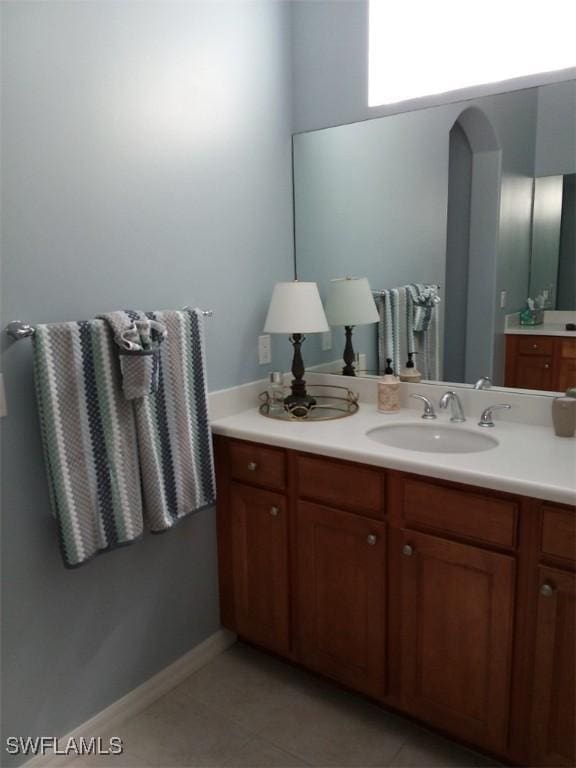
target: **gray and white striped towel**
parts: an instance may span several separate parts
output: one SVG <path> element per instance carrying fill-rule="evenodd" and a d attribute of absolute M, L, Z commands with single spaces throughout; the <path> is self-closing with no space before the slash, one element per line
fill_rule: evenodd
<path fill-rule="evenodd" d="M 437 314 L 436 305 L 440 302 L 438 285 L 411 284 L 406 286 L 374 292 L 380 319 L 378 325 L 378 348 L 379 370 L 384 371 L 386 358 L 392 358 L 394 371 L 398 373 L 407 361 L 409 352 L 416 353 L 416 364 L 424 379 L 438 380 L 439 368 L 437 337 Z"/>
<path fill-rule="evenodd" d="M 152 532 L 167 530 L 188 513 L 214 502 L 215 485 L 208 417 L 202 318 L 198 310 L 147 313 L 149 318 L 164 323 L 169 331 L 161 354 L 158 390 L 147 398 L 127 402 L 122 393 L 116 346 L 109 326 L 103 319 L 38 326 L 34 338 L 34 360 L 38 407 L 53 510 L 57 521 L 63 559 L 66 567 L 76 567 L 99 553 L 139 539 L 145 523 Z"/>

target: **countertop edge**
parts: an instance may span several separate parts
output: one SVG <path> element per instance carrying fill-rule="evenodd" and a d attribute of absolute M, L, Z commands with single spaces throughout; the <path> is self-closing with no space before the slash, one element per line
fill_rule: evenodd
<path fill-rule="evenodd" d="M 310 442 L 303 443 L 299 436 L 262 434 L 225 424 L 214 423 L 211 428 L 213 434 L 236 439 L 273 446 L 326 457 L 345 460 L 391 470 L 401 471 L 442 480 L 528 497 L 570 506 L 576 506 L 576 491 L 571 488 L 558 487 L 511 477 L 501 478 L 475 471 L 472 469 L 437 467 L 410 457 L 402 455 L 395 457 L 366 454 L 360 450 L 349 447 Z"/>

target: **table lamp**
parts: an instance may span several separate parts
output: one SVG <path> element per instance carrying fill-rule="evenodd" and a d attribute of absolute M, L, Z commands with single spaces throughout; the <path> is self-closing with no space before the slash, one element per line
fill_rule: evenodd
<path fill-rule="evenodd" d="M 329 327 L 316 283 L 293 281 L 277 283 L 274 288 L 264 327 L 264 332 L 274 334 L 289 334 L 294 351 L 292 365 L 293 380 L 291 386 L 291 394 L 285 398 L 285 406 L 292 411 L 296 407 L 309 409 L 316 401 L 307 393 L 304 378 L 304 365 L 301 353 L 301 345 L 305 340 L 305 333 L 320 333 L 328 331 Z"/>
<path fill-rule="evenodd" d="M 346 340 L 343 356 L 345 365 L 342 371 L 343 375 L 355 376 L 354 363 L 355 359 L 352 341 L 352 334 L 354 326 L 376 323 L 379 319 L 377 308 L 367 278 L 357 278 L 345 277 L 331 280 L 326 307 L 326 313 L 328 321 L 331 326 L 344 326 L 345 330 Z"/>

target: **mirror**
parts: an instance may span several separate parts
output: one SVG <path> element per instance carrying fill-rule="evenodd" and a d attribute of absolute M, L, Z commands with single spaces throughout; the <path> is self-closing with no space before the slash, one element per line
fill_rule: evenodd
<path fill-rule="evenodd" d="M 494 385 L 556 391 L 556 379 L 544 376 L 513 382 L 506 365 L 507 338 L 512 335 L 549 334 L 576 348 L 576 334 L 565 330 L 566 323 L 576 322 L 576 207 L 574 185 L 576 170 L 576 80 L 414 111 L 293 136 L 297 278 L 317 282 L 324 302 L 332 279 L 350 276 L 368 278 L 383 319 L 380 323 L 355 327 L 353 335 L 357 375 L 382 373 L 386 357 L 392 357 L 390 335 L 385 340 L 384 305 L 392 290 L 415 284 L 437 287 L 440 302 L 434 308 L 424 354 L 421 333 L 415 362 L 435 380 L 473 384 L 486 375 Z M 306 355 L 307 366 L 341 374 L 344 328 L 333 326 L 331 336 L 309 336 Z M 545 314 L 533 313 L 532 320 L 544 319 L 544 325 L 520 328 L 520 314 L 530 296 L 544 303 Z M 407 336 L 399 320 L 398 335 Z"/>

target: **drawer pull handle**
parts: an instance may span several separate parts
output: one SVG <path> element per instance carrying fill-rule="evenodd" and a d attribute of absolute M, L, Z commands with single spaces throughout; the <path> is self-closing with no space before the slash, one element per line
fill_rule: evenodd
<path fill-rule="evenodd" d="M 256 462 L 252 461 L 248 463 L 247 467 L 249 471 L 256 471 L 257 467 L 258 466 Z"/>
<path fill-rule="evenodd" d="M 534 343 L 533 345 L 532 343 L 532 349 L 538 349 L 539 345 Z"/>
<path fill-rule="evenodd" d="M 275 506 L 272 506 L 270 510 L 270 515 L 275 517 L 278 516 L 278 515 L 280 511 L 279 507 Z"/>
<path fill-rule="evenodd" d="M 409 557 L 412 556 L 414 551 L 412 546 L 408 544 L 407 544 L 403 546 L 402 550 L 402 554 Z"/>
<path fill-rule="evenodd" d="M 544 597 L 548 597 L 552 596 L 554 592 L 554 588 L 549 584 L 548 583 L 544 583 L 540 588 L 540 595 Z"/>
<path fill-rule="evenodd" d="M 367 536 L 367 543 L 372 546 L 376 544 L 377 541 L 377 537 L 375 535 L 371 534 Z"/>

